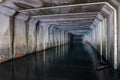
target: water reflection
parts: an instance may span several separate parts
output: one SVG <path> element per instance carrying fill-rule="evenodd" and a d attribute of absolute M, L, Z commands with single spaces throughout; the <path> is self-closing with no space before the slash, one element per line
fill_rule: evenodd
<path fill-rule="evenodd" d="M 110 68 L 111 69 L 104 70 L 97 72 L 96 69 L 96 64 L 94 63 L 97 63 L 96 58 L 95 58 L 93 49 L 88 45 L 84 43 L 74 43 L 72 44 L 61 46 L 54 48 L 41 52 L 18 59 L 14 61 L 8 62 L 0 65 L 0 80 L 98 80 L 98 78 L 101 80 L 116 80 L 120 79 L 120 77 L 117 75 L 120 74 L 112 71 L 115 71 Z"/>

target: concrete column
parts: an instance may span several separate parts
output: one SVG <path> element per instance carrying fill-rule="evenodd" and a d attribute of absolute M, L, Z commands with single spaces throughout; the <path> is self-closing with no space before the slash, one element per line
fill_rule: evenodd
<path fill-rule="evenodd" d="M 101 56 L 102 56 L 102 23 L 100 19 L 97 19 L 96 22 L 97 22 L 96 27 L 97 28 L 96 32 L 97 36 L 96 34 L 97 41 L 96 39 L 97 44 L 96 42 L 97 46 L 97 49 Z"/>
<path fill-rule="evenodd" d="M 26 30 L 25 28 L 26 32 L 25 30 L 26 34 L 26 50 L 25 48 L 26 52 L 25 51 L 26 55 L 29 53 L 29 50 L 28 47 L 29 49 L 28 45 L 28 41 L 29 33 L 28 35 L 29 31 L 29 24 L 30 16 L 25 22 Z"/>
<path fill-rule="evenodd" d="M 12 57 L 16 58 L 24 56 L 26 53 L 26 49 L 27 45 L 26 41 L 27 43 L 26 34 L 26 22 L 29 18 L 29 16 L 25 14 L 21 13 L 20 13 L 16 15 L 15 18 L 15 24 L 14 37 L 14 56 Z"/>
<path fill-rule="evenodd" d="M 61 30 L 61 45 L 65 44 L 64 43 L 64 30 Z"/>
<path fill-rule="evenodd" d="M 40 29 L 39 23 L 40 25 L 40 21 L 38 21 L 35 26 L 35 40 L 36 44 L 35 45 L 36 49 L 35 50 L 36 52 L 40 51 L 40 38 L 41 38 L 40 34 L 40 30 L 39 27 Z"/>
<path fill-rule="evenodd" d="M 69 43 L 69 33 L 67 33 L 66 36 L 66 43 Z"/>
<path fill-rule="evenodd" d="M 118 70 L 120 70 L 120 7 L 119 5 L 118 11 L 117 15 L 118 13 L 118 58 L 117 56 L 118 60 Z"/>
<path fill-rule="evenodd" d="M 61 32 L 59 28 L 58 30 L 58 46 L 60 46 L 61 42 Z"/>
<path fill-rule="evenodd" d="M 37 42 L 36 37 L 37 37 L 36 32 L 36 26 L 38 22 L 38 20 L 31 18 L 29 22 L 29 26 L 28 39 L 28 47 L 29 53 L 37 52 L 36 51 L 36 49 L 37 45 L 35 44 L 37 44 L 36 40 Z"/>
<path fill-rule="evenodd" d="M 40 51 L 44 49 L 44 45 L 43 47 L 44 43 L 44 34 L 43 25 L 42 27 L 41 23 L 39 23 L 39 28 L 38 35 L 37 40 L 38 38 L 37 42 L 38 41 L 37 43 L 38 47 L 38 51 Z"/>
<path fill-rule="evenodd" d="M 43 43 L 44 49 L 46 49 L 50 48 L 49 39 L 49 35 L 50 37 L 49 33 L 49 29 L 50 25 L 48 24 L 41 23 L 43 24 L 40 24 L 43 26 L 44 36 L 44 40 L 43 41 L 44 45 Z"/>
<path fill-rule="evenodd" d="M 117 65 L 116 63 L 118 62 L 116 62 L 117 60 L 116 61 L 117 57 L 116 59 L 117 54 L 116 53 L 116 49 L 115 44 L 116 46 L 116 40 L 115 42 L 116 38 L 115 35 L 116 31 L 115 33 L 116 28 L 115 30 L 116 25 L 114 24 L 116 24 L 115 21 L 114 17 L 115 17 L 114 9 L 111 8 L 113 7 L 108 7 L 106 4 L 102 10 L 104 11 L 104 15 L 107 14 L 110 16 L 107 16 L 108 22 L 108 40 L 107 38 L 108 46 L 108 50 L 107 48 L 108 52 L 107 50 L 108 53 L 107 58 L 109 62 L 110 62 L 112 66 L 114 66 L 115 69 Z M 108 10 L 109 8 L 109 12 Z M 114 54 L 113 55 L 113 53 L 114 53 Z"/>
<path fill-rule="evenodd" d="M 65 30 L 65 44 L 69 43 L 67 42 L 68 40 L 68 34 Z"/>
<path fill-rule="evenodd" d="M 58 30 L 59 29 L 55 28 L 55 32 L 56 36 L 55 34 L 56 42 L 56 46 L 58 46 Z"/>
<path fill-rule="evenodd" d="M 16 13 L 16 11 L 2 5 L 0 5 L 0 62 L 3 62 L 12 58 L 13 56 L 13 52 L 14 54 L 13 50 L 14 44 L 13 46 L 14 42 L 13 44 L 14 40 L 13 41 L 14 33 L 14 16 Z"/>
<path fill-rule="evenodd" d="M 54 41 L 53 39 L 54 43 L 53 41 L 54 48 L 56 45 L 56 30 L 54 26 L 52 27 L 54 27 L 53 30 L 53 37 Z"/>
<path fill-rule="evenodd" d="M 64 31 L 64 43 L 65 45 L 66 37 L 66 31 Z"/>
<path fill-rule="evenodd" d="M 58 32 L 57 28 L 54 28 L 54 36 L 55 42 L 55 46 L 58 46 Z"/>
<path fill-rule="evenodd" d="M 54 43 L 54 27 L 52 26 L 50 26 L 49 33 L 50 37 L 49 41 L 50 39 L 50 47 L 54 47 L 55 46 Z"/>
<path fill-rule="evenodd" d="M 107 61 L 107 24 L 105 16 L 101 14 L 99 14 L 98 17 L 100 21 L 101 27 L 100 28 L 100 32 L 101 36 L 100 34 L 101 38 L 100 37 L 101 44 L 101 52 L 100 52 L 102 57 L 103 55 L 106 59 Z"/>
<path fill-rule="evenodd" d="M 62 45 L 62 30 L 60 30 L 60 45 Z"/>

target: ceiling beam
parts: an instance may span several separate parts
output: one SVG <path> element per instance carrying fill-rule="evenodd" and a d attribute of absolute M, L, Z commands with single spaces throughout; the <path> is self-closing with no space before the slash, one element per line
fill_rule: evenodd
<path fill-rule="evenodd" d="M 70 25 L 71 26 L 63 25 L 56 25 L 57 27 L 62 28 L 86 28 L 91 26 L 89 25 L 80 26 Z M 53 26 L 54 26 L 54 25 L 53 24 Z"/>
<path fill-rule="evenodd" d="M 58 20 L 45 21 L 43 21 L 41 20 L 42 23 L 48 23 L 46 24 L 53 23 L 62 23 L 65 24 L 63 23 L 68 24 L 79 23 L 83 23 L 92 22 L 95 20 L 93 19 L 84 19 L 76 20 L 78 19 L 72 20 L 73 19 L 67 20 L 69 19 L 65 20 L 60 21 L 62 20 L 60 20 L 56 21 Z"/>
<path fill-rule="evenodd" d="M 87 32 L 82 33 L 84 32 L 69 32 L 72 34 L 83 35 Z"/>
<path fill-rule="evenodd" d="M 66 25 L 53 25 L 51 26 L 55 26 L 63 28 L 69 28 L 78 27 L 76 28 L 83 27 L 90 27 L 90 25 L 82 25 L 84 26 L 77 25 L 79 26 L 73 25 L 68 25 L 70 26 Z"/>
<path fill-rule="evenodd" d="M 83 27 L 79 26 L 75 26 L 67 27 L 63 27 L 57 26 L 58 28 L 71 30 L 75 30 L 84 29 L 88 29 L 92 27 L 89 26 L 85 26 Z"/>
<path fill-rule="evenodd" d="M 103 2 L 96 2 L 94 3 L 86 3 L 80 4 L 68 5 L 59 6 L 49 7 L 38 8 L 30 9 L 19 10 L 19 12 L 26 12 L 39 10 L 54 9 L 61 8 L 74 7 L 82 6 L 86 6 L 99 5 L 103 5 L 107 3 Z"/>
<path fill-rule="evenodd" d="M 97 3 L 88 3 L 90 4 L 87 3 L 82 5 L 80 4 L 71 5 L 59 6 L 52 7 L 38 8 L 33 9 L 19 10 L 19 12 L 26 13 L 27 13 L 31 16 L 42 15 L 46 15 L 61 14 L 74 13 L 89 12 L 99 12 L 103 6 L 104 4 L 104 2 L 99 2 Z"/>
<path fill-rule="evenodd" d="M 55 26 L 59 25 L 68 26 L 84 26 L 88 25 L 91 26 L 92 24 L 92 22 L 87 22 L 89 23 L 86 22 L 84 23 L 75 24 L 77 23 L 69 24 L 61 23 L 63 24 L 59 23 L 48 23 L 51 25 L 55 25 Z"/>
<path fill-rule="evenodd" d="M 46 15 L 42 15 L 32 16 L 32 18 L 36 18 L 41 20 L 42 19 L 58 19 L 63 18 L 61 19 L 66 18 L 85 18 L 89 17 L 93 18 L 97 16 L 98 13 L 99 15 L 99 12 L 83 12 L 79 13 L 74 13 L 62 14 L 58 14 Z"/>
<path fill-rule="evenodd" d="M 69 19 L 63 18 L 65 19 L 42 19 L 39 21 L 46 22 L 51 22 L 64 21 L 82 21 L 87 20 L 91 21 L 92 19 L 92 21 L 96 18 L 67 18 Z"/>
<path fill-rule="evenodd" d="M 79 29 L 81 30 L 68 30 L 71 32 L 86 32 L 90 30 L 83 30 Z"/>
<path fill-rule="evenodd" d="M 78 31 L 80 32 L 74 31 L 67 31 L 70 33 L 85 33 L 89 31 Z"/>
<path fill-rule="evenodd" d="M 73 25 L 76 26 L 80 26 L 91 25 L 93 22 L 93 20 L 89 20 L 91 21 L 47 21 L 42 23 L 44 23 L 52 25 L 57 25 L 55 26 L 60 25 L 64 25 L 62 26 L 66 25 L 69 26 Z"/>
<path fill-rule="evenodd" d="M 61 28 L 59 29 L 70 30 L 91 30 L 91 28 L 90 27 L 84 28 L 79 28 L 81 27 L 77 28 Z"/>

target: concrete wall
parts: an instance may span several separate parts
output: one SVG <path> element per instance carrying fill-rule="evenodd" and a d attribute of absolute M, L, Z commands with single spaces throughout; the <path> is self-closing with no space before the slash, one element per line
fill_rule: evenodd
<path fill-rule="evenodd" d="M 110 64 L 112 66 L 116 69 L 118 69 L 119 65 L 119 56 L 118 58 L 119 52 L 118 53 L 119 49 L 116 49 L 120 47 L 117 47 L 117 46 L 119 42 L 118 31 L 117 27 L 119 27 L 119 24 L 118 26 L 117 21 L 118 15 L 116 15 L 118 11 L 117 9 L 113 7 L 109 4 L 107 3 L 102 9 L 101 13 L 99 13 L 97 17 L 93 23 L 93 25 L 91 27 L 91 31 L 84 35 L 84 40 L 90 43 L 91 43 L 92 46 L 94 46 L 94 48 L 98 51 L 100 55 L 104 57 Z M 102 62 L 102 59 L 101 60 Z"/>
<path fill-rule="evenodd" d="M 36 52 L 58 46 L 65 44 L 69 42 L 68 38 L 68 33 L 63 30 L 62 31 L 57 28 L 54 26 L 48 24 L 42 23 L 38 20 L 31 18 L 29 18 L 29 16 L 27 14 L 19 13 L 15 15 L 14 16 L 15 12 L 16 11 L 12 11 L 12 10 L 8 8 L 9 13 L 10 11 L 9 15 L 8 12 L 0 12 L 0 62 L 4 62 L 9 60 L 12 59 L 21 57 L 25 55 L 30 54 L 34 52 Z M 66 38 L 65 36 L 66 34 Z"/>
<path fill-rule="evenodd" d="M 13 23 L 12 25 L 13 21 L 13 17 L 12 16 L 17 12 L 9 8 L 7 8 L 4 6 L 0 5 L 0 62 L 3 62 L 10 59 L 12 57 L 13 51 L 12 41 L 13 39 L 12 35 L 14 34 L 12 34 L 13 30 L 12 31 L 13 28 Z"/>
<path fill-rule="evenodd" d="M 19 14 L 15 16 L 15 20 L 14 27 L 15 25 L 14 30 L 14 52 L 13 57 L 17 58 L 18 57 L 24 56 L 26 53 L 27 43 L 26 32 L 27 30 L 26 29 L 27 25 L 26 27 L 26 22 L 25 22 L 28 18 L 29 17 L 23 14 Z"/>
<path fill-rule="evenodd" d="M 35 52 L 36 50 L 36 35 L 37 37 L 36 32 L 36 26 L 37 20 L 31 19 L 29 23 L 28 36 L 28 47 L 29 53 Z"/>
<path fill-rule="evenodd" d="M 4 61 L 9 59 L 10 47 L 10 41 L 11 43 L 10 36 L 10 27 L 9 24 L 10 26 L 9 20 L 10 20 L 9 16 L 5 15 L 4 15 L 0 13 L 0 62 Z"/>
<path fill-rule="evenodd" d="M 118 27 L 119 25 L 118 30 L 118 68 L 120 71 L 120 5 L 118 8 Z"/>

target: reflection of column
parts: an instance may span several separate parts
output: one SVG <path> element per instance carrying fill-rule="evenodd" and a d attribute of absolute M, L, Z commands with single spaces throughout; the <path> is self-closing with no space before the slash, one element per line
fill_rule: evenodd
<path fill-rule="evenodd" d="M 43 51 L 43 73 L 44 71 L 43 75 L 45 76 L 46 72 L 46 55 L 45 57 L 46 53 L 47 52 Z"/>
<path fill-rule="evenodd" d="M 43 55 L 43 60 L 45 66 L 46 59 L 45 55 L 46 53 L 44 50 Z"/>
<path fill-rule="evenodd" d="M 47 71 L 49 67 L 50 63 L 49 65 L 50 56 L 49 52 L 50 54 L 49 50 L 47 51 L 44 50 L 43 53 L 43 67 L 44 75 L 43 73 L 44 77 L 47 75 Z"/>
<path fill-rule="evenodd" d="M 15 80 L 15 63 L 13 61 L 11 65 L 12 67 L 12 71 L 11 69 L 12 73 L 12 77 L 11 80 Z"/>

